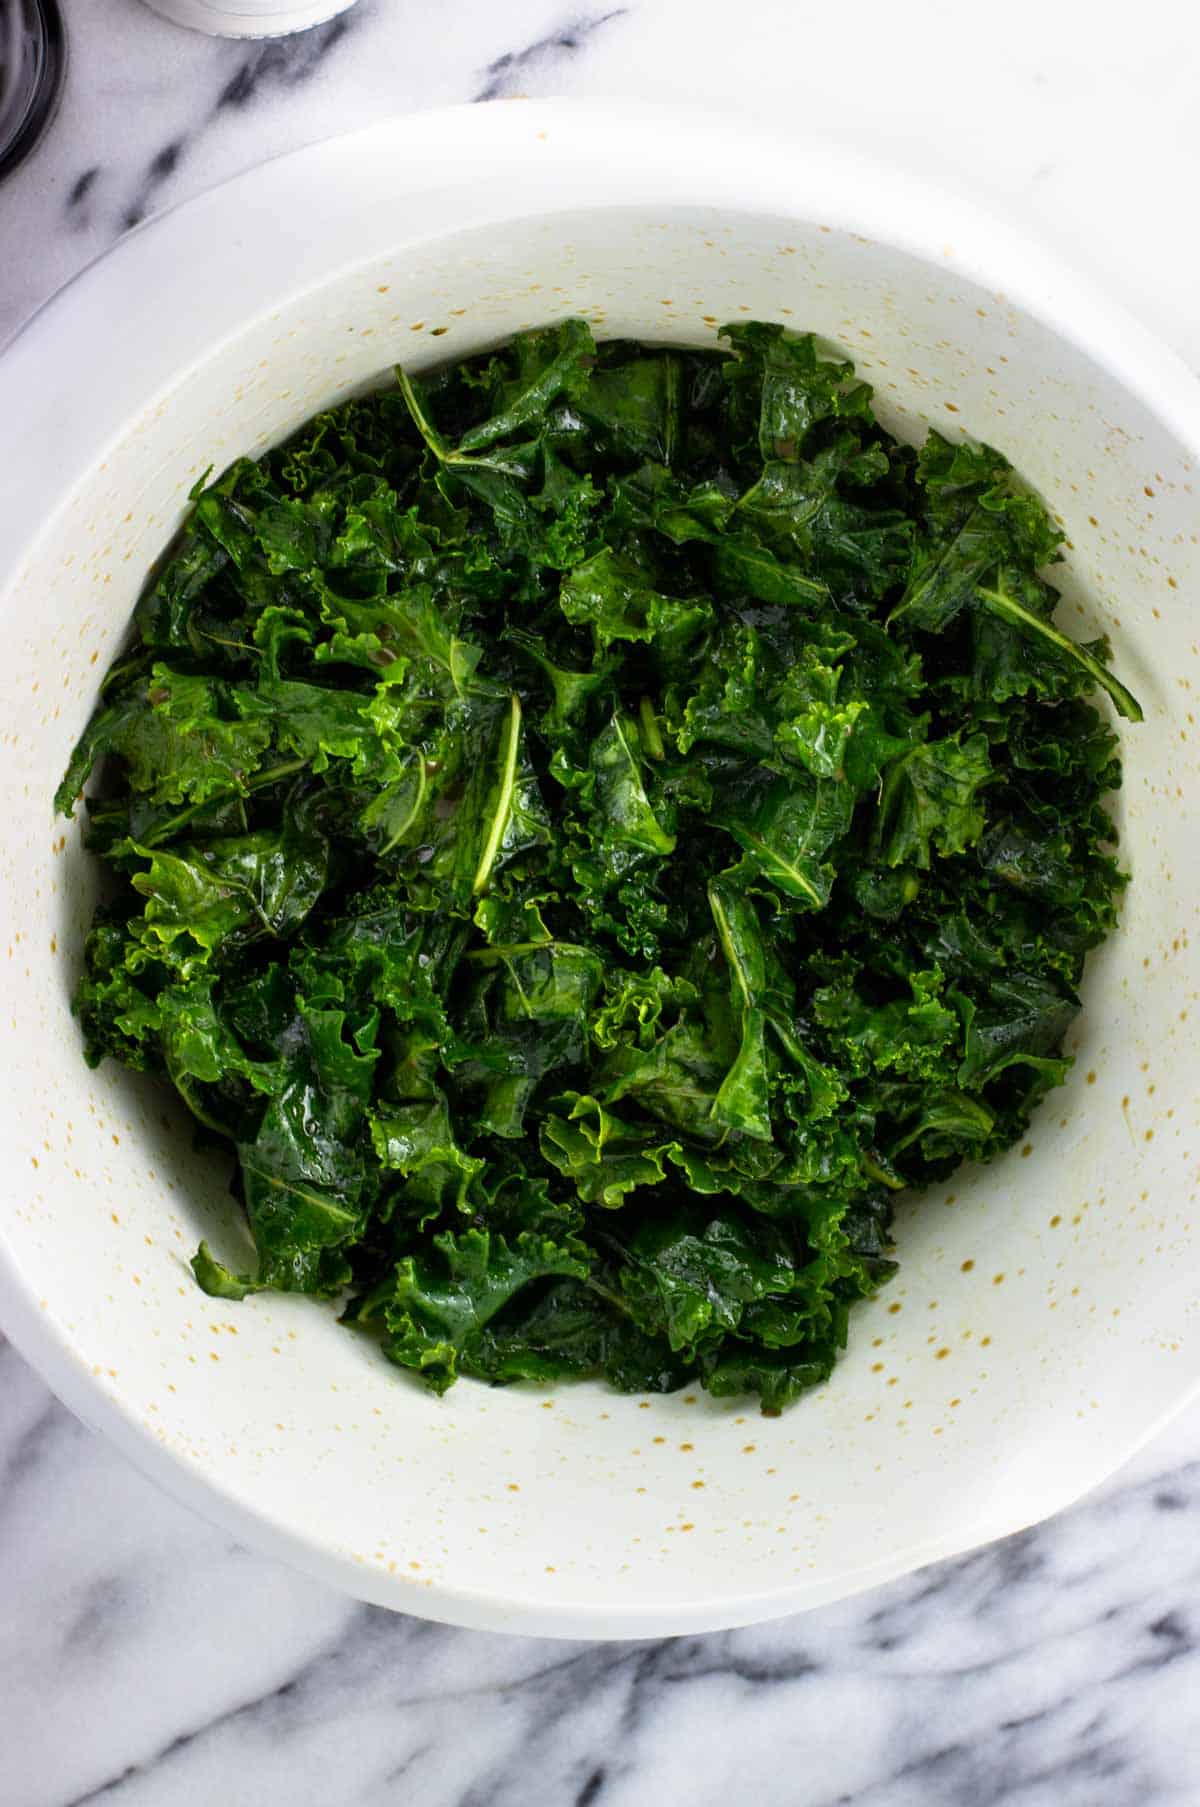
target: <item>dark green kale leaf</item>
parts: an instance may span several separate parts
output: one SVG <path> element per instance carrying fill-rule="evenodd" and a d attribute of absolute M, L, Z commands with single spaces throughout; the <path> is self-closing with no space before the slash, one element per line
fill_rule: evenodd
<path fill-rule="evenodd" d="M 1092 650 L 1074 643 L 1052 624 L 1055 591 L 1036 573 L 1059 557 L 1062 536 L 1037 498 L 1015 489 L 1007 459 L 990 447 L 954 446 L 932 430 L 917 463 L 917 481 L 925 489 L 911 569 L 904 592 L 890 619 L 940 633 L 965 609 L 977 610 L 1033 646 L 1024 656 L 1033 660 L 1051 649 L 1060 668 L 1058 690 L 1063 689 L 1063 673 L 1076 663 L 1090 682 L 1107 691 L 1118 713 L 1133 722 L 1143 719 L 1139 704 Z M 993 645 L 990 660 L 1001 664 L 1002 656 Z M 1030 676 L 1024 688 L 1037 688 L 1037 678 Z M 1008 676 L 1008 686 L 1022 681 Z"/>
<path fill-rule="evenodd" d="M 469 1229 L 457 1235 L 449 1231 L 435 1235 L 428 1253 L 400 1258 L 390 1276 L 357 1304 L 353 1316 L 360 1323 L 381 1316 L 386 1326 L 386 1351 L 396 1363 L 418 1370 L 433 1388 L 443 1392 L 462 1370 L 471 1373 L 479 1338 L 496 1315 L 535 1283 L 554 1277 L 586 1278 L 589 1267 L 585 1254 L 525 1231 L 511 1243 L 487 1230 Z"/>
<path fill-rule="evenodd" d="M 206 1139 L 229 1149 L 247 1254 L 196 1253 L 197 1282 L 221 1298 L 270 1289 L 340 1298 L 345 1320 L 440 1392 L 462 1374 L 496 1384 L 598 1374 L 622 1390 L 752 1393 L 773 1413 L 832 1373 L 852 1309 L 892 1275 L 892 1199 L 1009 1148 L 1071 1064 L 1064 1051 L 1087 955 L 1113 929 L 1123 884 L 1103 798 L 1121 782 L 1117 740 L 1092 693 L 1130 722 L 1141 718 L 1102 641 L 1079 646 L 1054 623 L 1060 532 L 997 451 L 931 434 L 918 454 L 885 433 L 851 364 L 777 325 L 738 322 L 724 354 L 606 343 L 571 319 L 316 417 L 287 444 L 197 486 L 192 513 L 153 575 L 56 798 L 68 814 L 99 765 L 85 835 L 114 881 L 89 930 L 75 1003 L 90 1063 L 110 1057 L 174 1086 Z"/>

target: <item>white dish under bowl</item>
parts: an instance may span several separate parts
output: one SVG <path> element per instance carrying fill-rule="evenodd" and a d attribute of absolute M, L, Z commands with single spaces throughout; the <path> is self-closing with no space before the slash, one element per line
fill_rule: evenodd
<path fill-rule="evenodd" d="M 1197 860 L 1200 520 L 1193 488 L 1200 437 L 1200 390 L 1178 362 L 1028 245 L 959 206 L 826 146 L 783 144 L 743 127 L 638 111 L 507 104 L 387 124 L 262 167 L 137 231 L 47 307 L 0 360 L 0 647 L 8 769 L 0 850 L 0 958 L 7 1071 L 0 1101 L 0 1324 L 64 1399 L 174 1493 L 259 1548 L 365 1599 L 460 1624 L 566 1635 L 632 1636 L 728 1626 L 828 1601 L 1049 1515 L 1107 1473 L 1195 1393 L 1200 1377 L 1197 1270 Z M 853 1318 L 850 1348 L 831 1383 L 779 1419 L 694 1391 L 642 1400 L 588 1385 L 494 1391 L 467 1381 L 439 1400 L 391 1367 L 320 1303 L 268 1295 L 235 1306 L 200 1294 L 185 1264 L 201 1234 L 230 1247 L 225 1172 L 205 1166 L 158 1093 L 113 1066 L 87 1071 L 68 1002 L 94 886 L 77 825 L 53 820 L 50 799 L 149 566 L 181 519 L 198 474 L 276 441 L 318 410 L 372 384 L 398 359 L 419 368 L 574 312 L 605 335 L 712 345 L 722 321 L 753 316 L 815 328 L 852 352 L 894 430 L 916 439 L 928 424 L 994 441 L 1061 512 L 1070 544 L 1065 623 L 1080 637 L 1109 632 L 1116 668 L 1145 705 L 1145 725 L 1122 731 L 1127 779 L 1118 814 L 1132 882 L 1120 931 L 1090 966 L 1070 1082 L 1043 1107 L 1026 1146 L 901 1210 L 899 1280 Z"/>

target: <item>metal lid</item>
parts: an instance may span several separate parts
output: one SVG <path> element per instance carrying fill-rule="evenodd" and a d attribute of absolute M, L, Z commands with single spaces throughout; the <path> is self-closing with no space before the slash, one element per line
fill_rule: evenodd
<path fill-rule="evenodd" d="M 11 171 L 31 152 L 52 117 L 60 96 L 66 68 L 66 41 L 57 0 L 0 0 L 0 178 Z"/>
<path fill-rule="evenodd" d="M 214 35 L 261 38 L 284 35 L 326 22 L 353 4 L 353 0 L 146 0 L 147 4 L 172 22 Z"/>

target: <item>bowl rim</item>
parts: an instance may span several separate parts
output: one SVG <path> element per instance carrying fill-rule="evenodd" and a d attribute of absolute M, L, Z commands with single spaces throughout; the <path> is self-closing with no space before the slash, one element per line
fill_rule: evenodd
<path fill-rule="evenodd" d="M 428 244 L 476 225 L 607 206 L 688 204 L 833 222 L 995 292 L 1104 368 L 1200 459 L 1200 382 L 1174 352 L 1037 242 L 963 198 L 840 144 L 768 132 L 736 115 L 626 103 L 502 101 L 395 118 L 270 159 L 155 216 L 122 238 L 43 305 L 0 353 L 0 420 L 38 419 L 50 397 L 88 383 L 92 429 L 65 453 L 36 437 L 0 496 L 0 595 L 79 480 L 158 395 L 257 317 L 376 254 L 373 246 L 328 259 L 321 244 L 289 268 L 289 209 L 301 195 L 308 217 L 321 217 L 320 200 L 344 195 L 345 172 L 361 160 L 386 170 L 396 210 L 375 234 L 390 252 Z M 162 1443 L 125 1402 L 102 1388 L 67 1335 L 39 1307 L 0 1226 L 0 1324 L 15 1347 L 78 1416 L 106 1436 L 152 1481 L 256 1550 L 355 1597 L 461 1626 L 580 1638 L 657 1636 L 745 1625 L 841 1598 L 1018 1529 L 1061 1508 L 1124 1463 L 1200 1393 L 1200 1375 L 1187 1382 L 1136 1438 L 1124 1440 L 1090 1474 L 1014 1519 L 1011 1506 L 830 1577 L 733 1597 L 630 1608 L 599 1607 L 594 1600 L 523 1598 L 498 1581 L 487 1593 L 442 1581 L 416 1595 L 399 1582 L 228 1491 L 220 1478 Z M 154 294 L 157 328 L 133 369 L 112 357 L 96 381 L 94 320 L 125 318 L 131 298 Z M 199 243 L 207 261 L 237 259 L 238 281 L 201 307 L 187 285 Z M 440 232 L 407 228 L 402 203 L 428 194 L 435 186 L 452 223 Z M 471 212 L 486 158 L 491 212 Z"/>

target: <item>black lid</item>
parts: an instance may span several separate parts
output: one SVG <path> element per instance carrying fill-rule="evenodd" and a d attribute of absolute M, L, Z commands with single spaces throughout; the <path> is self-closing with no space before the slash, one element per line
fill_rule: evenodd
<path fill-rule="evenodd" d="M 7 174 L 31 152 L 52 117 L 60 97 L 66 66 L 66 40 L 57 0 L 0 0 L 0 178 Z"/>

